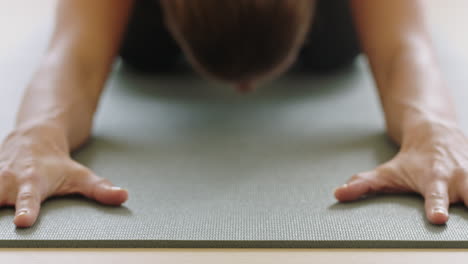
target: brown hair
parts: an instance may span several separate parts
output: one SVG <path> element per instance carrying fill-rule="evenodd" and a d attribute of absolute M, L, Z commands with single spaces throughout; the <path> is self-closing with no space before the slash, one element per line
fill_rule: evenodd
<path fill-rule="evenodd" d="M 162 0 L 167 25 L 195 68 L 202 73 L 223 81 L 234 82 L 250 81 L 264 77 L 278 70 L 282 66 L 289 66 L 287 61 L 296 55 L 302 43 L 309 28 L 314 9 L 314 0 Z"/>

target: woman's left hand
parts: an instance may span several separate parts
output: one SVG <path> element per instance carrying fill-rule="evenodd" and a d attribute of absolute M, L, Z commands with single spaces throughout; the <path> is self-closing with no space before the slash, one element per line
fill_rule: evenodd
<path fill-rule="evenodd" d="M 434 224 L 445 224 L 448 220 L 448 211 L 450 204 L 461 202 L 468 206 L 468 139 L 458 127 L 458 126 L 436 122 L 426 122 L 412 127 L 405 132 L 401 149 L 395 158 L 372 171 L 356 174 L 343 186 L 335 189 L 335 196 L 340 202 L 353 201 L 364 195 L 379 193 L 403 193 L 414 192 L 419 193 L 425 198 L 425 209 L 428 220 Z"/>

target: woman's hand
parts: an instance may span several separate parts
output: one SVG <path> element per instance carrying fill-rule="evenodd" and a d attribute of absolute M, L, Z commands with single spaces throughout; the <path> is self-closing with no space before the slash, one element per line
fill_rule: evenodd
<path fill-rule="evenodd" d="M 128 196 L 127 191 L 113 186 L 108 180 L 98 177 L 90 170 L 74 161 L 70 157 L 65 137 L 61 130 L 50 124 L 43 124 L 27 127 L 19 128 L 8 136 L 0 147 L 0 206 L 15 206 L 16 210 L 14 222 L 18 227 L 28 227 L 34 224 L 38 216 L 41 203 L 49 197 L 78 193 L 102 203 L 110 205 L 119 205 L 126 201 Z"/>
<path fill-rule="evenodd" d="M 405 132 L 401 150 L 395 158 L 372 171 L 362 173 L 355 175 L 343 186 L 335 190 L 335 196 L 340 202 L 353 201 L 364 195 L 374 193 L 385 193 L 416 192 L 421 194 L 425 199 L 426 216 L 432 224 L 445 224 L 448 220 L 448 209 L 450 204 L 462 202 L 468 207 L 468 139 L 457 126 L 435 122 L 427 122 L 413 126 Z"/>

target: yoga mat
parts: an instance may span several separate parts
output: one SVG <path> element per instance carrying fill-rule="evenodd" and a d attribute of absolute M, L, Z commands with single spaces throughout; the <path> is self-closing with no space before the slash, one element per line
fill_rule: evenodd
<path fill-rule="evenodd" d="M 207 82 L 190 73 L 142 76 L 116 63 L 98 112 L 91 142 L 72 156 L 100 175 L 129 190 L 129 200 L 121 207 L 105 206 L 78 196 L 49 199 L 44 203 L 37 223 L 32 228 L 18 229 L 13 225 L 14 209 L 0 209 L 0 247 L 175 247 L 334 248 L 456 248 L 468 246 L 468 213 L 462 204 L 451 206 L 449 223 L 442 226 L 431 225 L 425 217 L 423 197 L 417 194 L 378 195 L 352 203 L 338 203 L 333 196 L 333 189 L 344 183 L 355 173 L 371 169 L 393 157 L 398 149 L 385 136 L 384 123 L 376 91 L 365 60 L 362 56 L 353 66 L 331 75 L 315 76 L 305 73 L 293 72 L 251 94 L 239 95 L 228 87 Z M 0 73 L 2 84 L 0 100 L 0 136 L 5 136 L 11 128 L 23 88 L 37 64 L 46 45 L 47 34 L 36 34 L 33 41 L 26 41 L 9 52 L 0 51 Z M 443 49 L 440 54 L 444 71 L 454 94 L 465 131 L 468 119 L 466 62 L 458 58 L 455 51 Z"/>

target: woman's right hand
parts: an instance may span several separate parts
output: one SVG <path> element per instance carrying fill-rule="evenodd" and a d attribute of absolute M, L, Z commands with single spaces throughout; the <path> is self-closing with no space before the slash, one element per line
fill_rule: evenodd
<path fill-rule="evenodd" d="M 0 147 L 0 206 L 15 206 L 15 213 L 14 224 L 19 227 L 28 227 L 34 224 L 39 214 L 41 203 L 51 196 L 59 196 L 78 193 L 104 204 L 113 205 L 120 205 L 127 200 L 129 194 L 126 190 L 116 187 L 108 180 L 97 176 L 92 171 L 71 159 L 67 142 L 62 130 L 52 124 L 42 124 L 19 128 L 9 134 Z"/>

